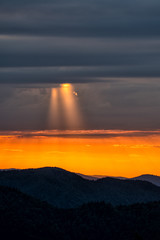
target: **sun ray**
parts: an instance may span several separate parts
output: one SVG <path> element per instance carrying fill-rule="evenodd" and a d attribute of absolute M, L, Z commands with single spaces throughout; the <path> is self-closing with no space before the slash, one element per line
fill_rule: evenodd
<path fill-rule="evenodd" d="M 78 129 L 82 127 L 82 118 L 80 113 L 79 108 L 77 101 L 77 95 L 78 95 L 74 90 L 73 86 L 70 84 L 61 84 L 61 85 L 60 89 L 61 93 L 62 102 L 64 110 L 64 114 L 67 128 L 70 129 Z"/>
<path fill-rule="evenodd" d="M 49 112 L 49 122 L 48 120 L 49 129 L 58 129 L 59 127 L 59 106 L 58 101 L 59 89 L 57 88 L 52 88 L 51 91 L 50 103 Z"/>

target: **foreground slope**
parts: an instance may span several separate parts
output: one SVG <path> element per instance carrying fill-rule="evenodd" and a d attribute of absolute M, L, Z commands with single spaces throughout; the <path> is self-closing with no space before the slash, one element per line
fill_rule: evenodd
<path fill-rule="evenodd" d="M 26 240 L 31 239 L 45 239 L 48 231 L 48 235 L 47 239 L 58 239 L 59 231 L 56 227 L 56 225 L 54 221 L 57 217 L 56 209 L 54 209 L 46 203 L 44 203 L 31 197 L 24 194 L 15 189 L 10 188 L 8 187 L 0 186 L 0 233 L 1 239 L 21 239 Z"/>
<path fill-rule="evenodd" d="M 42 168 L 38 169 L 15 170 L 0 172 L 0 185 L 8 186 L 13 187 L 18 189 L 24 193 L 28 194 L 38 199 L 46 201 L 54 206 L 62 208 L 68 208 L 80 206 L 81 204 L 86 203 L 92 201 L 104 201 L 107 203 L 112 203 L 113 205 L 126 204 L 132 204 L 137 202 L 141 202 L 156 201 L 160 200 L 160 188 L 150 183 L 144 181 L 140 181 L 128 180 L 128 181 L 111 178 L 106 178 L 100 179 L 96 181 L 90 181 L 83 178 L 73 173 L 57 168 Z"/>
<path fill-rule="evenodd" d="M 150 239 L 159 240 L 160 232 L 160 202 L 156 202 L 144 204 L 137 204 L 129 206 L 112 207 L 111 205 L 103 203 L 89 203 L 78 208 L 66 210 L 67 209 L 59 209 L 53 208 L 46 204 L 32 198 L 16 190 L 6 187 L 0 185 L 0 231 L 2 239 L 31 240 L 50 240 L 52 239 L 57 240 L 61 239 L 62 240 L 95 240 L 99 239 L 103 240 L 108 239 L 117 240 L 139 240 L 137 239 L 152 240 Z"/>

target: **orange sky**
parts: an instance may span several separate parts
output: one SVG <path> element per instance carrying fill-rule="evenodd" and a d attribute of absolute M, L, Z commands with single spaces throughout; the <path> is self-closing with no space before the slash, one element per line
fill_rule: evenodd
<path fill-rule="evenodd" d="M 131 131 L 129 135 L 127 131 L 108 131 L 111 135 L 107 135 L 107 131 L 97 131 L 67 131 L 65 136 L 63 131 L 59 132 L 53 131 L 19 133 L 15 132 L 1 133 L 0 138 L 0 168 L 35 168 L 47 166 L 56 166 L 71 171 L 87 174 L 94 174 L 116 176 L 122 176 L 131 177 L 147 173 L 160 175 L 160 135 L 155 132 L 146 134 L 141 133 L 137 135 L 137 132 Z"/>

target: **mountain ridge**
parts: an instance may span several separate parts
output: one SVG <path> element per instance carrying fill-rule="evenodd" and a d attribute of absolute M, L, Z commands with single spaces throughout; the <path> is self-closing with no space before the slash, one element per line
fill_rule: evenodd
<path fill-rule="evenodd" d="M 119 206 L 113 207 L 112 205 L 101 202 L 93 202 L 85 204 L 74 209 L 60 209 L 54 208 L 46 203 L 35 199 L 15 189 L 4 186 L 0 186 L 0 225 L 1 237 L 2 239 L 33 240 L 57 240 L 61 239 L 64 240 L 68 239 L 73 240 L 80 240 L 84 239 L 91 240 L 104 239 L 121 240 L 138 240 L 143 239 L 148 240 L 152 239 L 159 240 L 160 230 L 159 226 L 160 218 L 160 202 L 154 202 L 137 204 L 126 206 Z"/>
<path fill-rule="evenodd" d="M 115 206 L 120 204 L 127 205 L 139 202 L 143 202 L 156 201 L 160 200 L 160 187 L 154 185 L 146 181 L 134 180 L 122 180 L 114 178 L 108 177 L 92 181 L 85 179 L 72 172 L 67 171 L 63 169 L 55 167 L 44 167 L 46 168 L 30 169 L 18 170 L 0 171 L 0 185 L 16 188 L 22 192 L 38 199 L 45 201 L 54 206 L 61 208 L 71 208 L 80 206 L 82 204 L 87 203 L 93 201 L 105 201 L 106 203 L 110 203 Z"/>
<path fill-rule="evenodd" d="M 160 187 L 160 176 L 149 174 L 145 174 L 132 178 L 134 180 L 138 180 L 151 182 L 153 184 Z"/>

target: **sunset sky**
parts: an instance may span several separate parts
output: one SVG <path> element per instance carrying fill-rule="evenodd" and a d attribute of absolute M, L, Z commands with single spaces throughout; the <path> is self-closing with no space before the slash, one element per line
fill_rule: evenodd
<path fill-rule="evenodd" d="M 0 0 L 0 169 L 9 168 L 34 168 L 48 166 L 56 166 L 72 171 L 87 174 L 96 174 L 114 176 L 124 176 L 131 177 L 147 173 L 160 175 L 160 68 L 160 2 L 156 0 L 151 1 L 105 0 L 64 0 L 55 1 L 47 0 L 27 0 Z"/>

